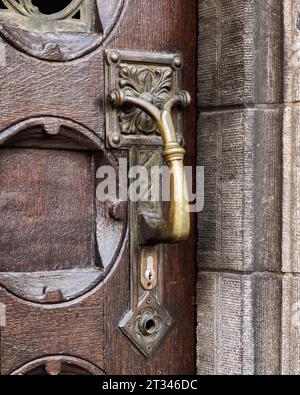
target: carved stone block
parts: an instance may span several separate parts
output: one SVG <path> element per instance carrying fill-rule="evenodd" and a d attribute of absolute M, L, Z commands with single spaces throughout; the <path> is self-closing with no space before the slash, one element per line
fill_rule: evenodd
<path fill-rule="evenodd" d="M 300 0 L 283 0 L 284 28 L 284 57 L 283 55 L 284 63 L 284 102 L 292 102 L 299 101 L 300 97 Z"/>
<path fill-rule="evenodd" d="M 300 291 L 300 276 L 285 275 L 283 281 L 283 291 L 282 298 L 283 302 L 282 307 L 283 308 L 282 315 L 282 375 L 300 375 L 300 297 L 299 299 Z"/>
<path fill-rule="evenodd" d="M 300 248 L 299 250 L 300 238 L 299 232 L 300 226 L 300 217 L 299 213 L 300 205 L 300 173 L 299 164 L 300 156 L 299 152 L 300 144 L 300 105 L 295 105 L 286 107 L 284 113 L 284 118 L 283 139 L 284 143 L 283 154 L 284 165 L 283 178 L 283 224 L 282 263 L 284 272 L 296 273 L 300 273 Z"/>
<path fill-rule="evenodd" d="M 282 0 L 259 1 L 253 0 L 227 0 L 215 1 L 207 0 L 199 2 L 199 102 L 201 106 L 221 106 L 245 103 L 265 103 L 280 102 L 282 98 L 282 66 L 283 62 L 282 51 L 283 29 Z"/>
<path fill-rule="evenodd" d="M 205 208 L 199 215 L 199 263 L 201 268 L 224 269 L 244 271 L 263 270 L 278 271 L 281 266 L 281 216 L 282 170 L 281 157 L 282 109 L 260 110 L 249 110 L 236 110 L 209 112 L 200 114 L 199 153 L 198 164 L 205 166 Z"/>
<path fill-rule="evenodd" d="M 242 275 L 223 273 L 208 273 L 204 272 L 199 275 L 198 290 L 198 341 L 197 348 L 199 357 L 198 366 L 198 373 L 205 375 L 227 375 L 280 374 L 281 300 L 281 281 L 280 276 L 269 274 Z"/>

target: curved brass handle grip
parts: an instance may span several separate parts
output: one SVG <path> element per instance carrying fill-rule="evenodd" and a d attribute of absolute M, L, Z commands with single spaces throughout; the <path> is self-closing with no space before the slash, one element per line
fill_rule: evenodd
<path fill-rule="evenodd" d="M 191 98 L 188 92 L 183 91 L 169 98 L 163 105 L 161 110 L 142 98 L 128 95 L 123 91 L 118 89 L 111 92 L 109 99 L 115 106 L 120 107 L 126 104 L 138 107 L 152 117 L 156 122 L 163 140 L 163 153 L 170 171 L 170 204 L 168 220 L 164 220 L 158 216 L 151 214 L 141 214 L 139 219 L 140 221 L 140 234 L 141 238 L 140 242 L 142 245 L 164 243 L 175 243 L 186 240 L 190 233 L 190 214 L 188 210 L 189 201 L 187 184 L 183 160 L 184 162 L 185 151 L 180 145 L 177 139 L 175 128 L 172 116 L 172 111 L 175 106 L 187 107 L 191 103 Z"/>

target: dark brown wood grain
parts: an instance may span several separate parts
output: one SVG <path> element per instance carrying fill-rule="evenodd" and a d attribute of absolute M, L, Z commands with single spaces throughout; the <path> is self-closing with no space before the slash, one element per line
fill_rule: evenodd
<path fill-rule="evenodd" d="M 0 72 L 0 144 L 4 144 L 0 151 L 0 301 L 6 306 L 6 326 L 1 328 L 0 349 L 0 374 L 8 374 L 20 370 L 30 375 L 30 365 L 37 374 L 48 369 L 57 372 L 57 362 L 49 357 L 62 355 L 68 358 L 59 362 L 76 373 L 86 368 L 77 360 L 87 362 L 87 373 L 99 374 L 103 371 L 108 374 L 191 374 L 195 372 L 195 302 L 196 240 L 195 217 L 192 222 L 192 233 L 188 242 L 174 246 L 165 246 L 163 264 L 163 302 L 176 323 L 153 355 L 147 360 L 124 335 L 118 327 L 119 322 L 130 308 L 130 237 L 125 206 L 114 206 L 115 202 L 98 203 L 95 196 L 95 166 L 112 163 L 117 168 L 115 157 L 127 155 L 120 152 L 109 152 L 101 145 L 105 140 L 104 103 L 104 49 L 111 48 L 183 54 L 184 62 L 182 87 L 192 94 L 194 105 L 184 113 L 184 129 L 187 165 L 195 166 L 197 113 L 196 89 L 197 0 L 129 0 L 113 31 L 104 42 L 103 46 L 76 60 L 65 62 L 45 61 L 29 55 L 3 40 L 6 51 L 6 62 Z M 44 117 L 51 126 L 46 134 L 39 128 L 42 121 L 34 122 L 39 117 Z M 15 135 L 14 125 L 29 119 L 32 120 Z M 42 289 L 44 277 L 46 288 L 43 300 Z M 61 129 L 63 118 L 69 124 Z M 21 272 L 27 272 L 25 278 Z"/>
<path fill-rule="evenodd" d="M 94 183 L 93 158 L 91 154 L 86 153 L 56 150 L 18 149 L 1 149 L 0 154 L 0 247 L 1 253 L 0 272 L 31 272 L 61 270 L 91 267 L 95 259 L 93 249 L 93 207 Z"/>
<path fill-rule="evenodd" d="M 104 346 L 103 327 L 103 313 L 104 303 L 102 291 L 95 292 L 89 297 L 63 305 L 54 305 L 46 308 L 41 305 L 28 304 L 21 301 L 2 289 L 0 293 L 1 302 L 6 306 L 7 323 L 6 327 L 1 329 L 1 374 L 8 374 L 28 363 L 42 357 L 61 355 L 77 357 L 90 362 L 96 366 L 101 367 L 104 363 L 102 350 Z"/>

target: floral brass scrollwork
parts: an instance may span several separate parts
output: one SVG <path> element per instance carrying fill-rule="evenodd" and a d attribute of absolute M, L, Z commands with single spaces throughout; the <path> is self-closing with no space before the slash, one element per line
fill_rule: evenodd
<path fill-rule="evenodd" d="M 133 66 L 134 67 L 122 67 L 119 73 L 119 86 L 124 89 L 124 92 L 135 97 L 140 97 L 160 108 L 170 94 L 172 87 L 172 68 L 163 69 L 157 68 L 153 70 L 146 68 L 139 69 Z M 121 132 L 125 134 L 151 134 L 156 133 L 158 136 L 160 133 L 155 120 L 152 118 L 141 109 L 134 107 L 129 107 L 119 111 L 118 116 Z"/>
<path fill-rule="evenodd" d="M 182 242 L 189 237 L 190 229 L 189 197 L 184 166 L 185 151 L 182 130 L 182 110 L 189 106 L 191 98 L 188 92 L 181 90 L 181 70 L 183 66 L 183 57 L 179 54 L 146 53 L 113 49 L 106 52 L 106 140 L 109 147 L 128 150 L 130 167 L 142 167 L 148 176 L 155 167 L 160 169 L 164 159 L 170 170 L 169 203 L 168 211 L 162 199 L 163 184 L 161 180 L 154 181 L 158 193 L 156 201 L 130 201 L 130 239 L 131 287 L 131 310 L 125 314 L 119 325 L 122 331 L 147 359 L 151 356 L 175 323 L 164 305 L 163 285 L 164 255 L 164 248 L 161 244 Z M 152 186 L 152 177 L 146 177 L 140 188 L 150 191 Z"/>
<path fill-rule="evenodd" d="M 162 137 L 163 143 L 163 150 L 162 154 L 166 161 L 170 170 L 170 201 L 169 218 L 165 220 L 156 215 L 150 214 L 140 214 L 140 241 L 141 245 L 164 243 L 177 243 L 185 240 L 189 237 L 190 231 L 190 214 L 188 210 L 189 195 L 184 166 L 185 151 L 178 140 L 173 119 L 173 111 L 176 106 L 183 108 L 187 108 L 191 102 L 191 97 L 187 91 L 181 91 L 171 96 L 165 101 L 160 109 L 147 100 L 141 94 L 140 97 L 129 95 L 126 90 L 118 89 L 112 91 L 108 98 L 113 105 L 119 108 L 124 108 L 127 104 L 146 113 L 156 124 Z"/>

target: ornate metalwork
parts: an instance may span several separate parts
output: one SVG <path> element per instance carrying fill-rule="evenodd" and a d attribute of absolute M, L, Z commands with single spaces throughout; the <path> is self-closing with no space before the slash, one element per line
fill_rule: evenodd
<path fill-rule="evenodd" d="M 0 19 L 17 24 L 26 29 L 39 32 L 71 31 L 82 32 L 90 32 L 94 31 L 95 23 L 95 10 L 96 4 L 95 0 L 70 0 L 70 4 L 60 11 L 50 14 L 41 13 L 38 7 L 32 4 L 32 0 L 1 0 L 7 9 L 5 10 L 1 10 Z M 79 19 L 73 17 L 77 14 L 81 15 Z"/>
<path fill-rule="evenodd" d="M 168 330 L 174 325 L 174 321 L 166 310 L 158 301 L 155 297 L 148 293 L 141 302 L 137 309 L 128 313 L 120 323 L 120 328 L 143 354 L 145 357 L 149 357 L 159 345 L 167 333 Z"/>
<path fill-rule="evenodd" d="M 190 101 L 189 93 L 180 91 L 180 73 L 183 63 L 181 55 L 155 54 L 110 50 L 106 52 L 106 138 L 108 147 L 129 149 L 130 167 L 141 166 L 147 169 L 161 166 L 164 157 L 171 172 L 170 196 L 171 200 L 168 219 L 164 220 L 164 207 L 161 199 L 162 185 L 157 186 L 158 200 L 153 201 L 149 200 L 130 201 L 130 226 L 131 298 L 131 309 L 120 323 L 120 328 L 145 357 L 150 357 L 174 323 L 163 304 L 163 283 L 162 279 L 163 259 L 163 243 L 178 242 L 187 238 L 190 228 L 190 215 L 187 211 L 188 194 L 183 162 L 185 151 L 183 147 L 184 140 L 180 132 L 182 125 L 182 114 L 177 107 L 186 107 Z M 145 184 L 145 192 L 151 190 L 152 198 L 152 185 L 145 178 L 139 190 L 143 197 Z"/>
<path fill-rule="evenodd" d="M 110 100 L 115 106 L 123 108 L 126 104 L 142 110 L 151 117 L 157 126 L 162 137 L 164 146 L 163 153 L 169 168 L 172 175 L 170 189 L 171 190 L 169 216 L 167 220 L 155 215 L 146 213 L 140 214 L 140 243 L 143 245 L 165 243 L 175 243 L 186 240 L 190 233 L 190 214 L 187 207 L 189 202 L 188 190 L 183 161 L 184 161 L 185 151 L 178 141 L 177 138 L 172 115 L 173 108 L 180 105 L 183 109 L 191 103 L 191 97 L 187 92 L 183 91 L 176 95 L 170 96 L 164 102 L 160 110 L 152 103 L 144 99 L 143 94 L 138 97 L 127 94 L 125 90 L 118 90 L 111 91 Z"/>
<path fill-rule="evenodd" d="M 176 94 L 180 81 L 180 71 L 183 63 L 180 55 L 152 54 L 148 54 L 133 52 L 110 50 L 107 54 L 106 81 L 106 92 L 108 96 L 113 89 L 122 89 L 125 95 L 135 98 L 139 98 L 161 110 L 164 104 L 170 96 Z M 129 147 L 133 145 L 139 145 L 143 144 L 155 146 L 162 145 L 162 141 L 157 123 L 147 112 L 136 106 L 128 105 L 121 108 L 108 107 L 107 112 L 107 140 L 109 145 L 116 148 Z M 181 125 L 181 115 L 178 111 L 175 116 L 177 133 L 178 137 L 182 137 L 180 133 Z"/>
<path fill-rule="evenodd" d="M 140 97 L 160 109 L 163 103 L 168 97 L 172 89 L 172 69 L 168 68 L 162 69 L 159 68 L 151 70 L 150 68 L 138 67 L 133 66 L 129 67 L 125 66 L 119 70 L 119 87 L 127 94 L 136 97 Z M 151 134 L 155 133 L 159 135 L 159 130 L 154 119 L 140 109 L 135 107 L 128 107 L 118 111 L 118 118 L 120 125 L 121 133 L 126 134 Z"/>

